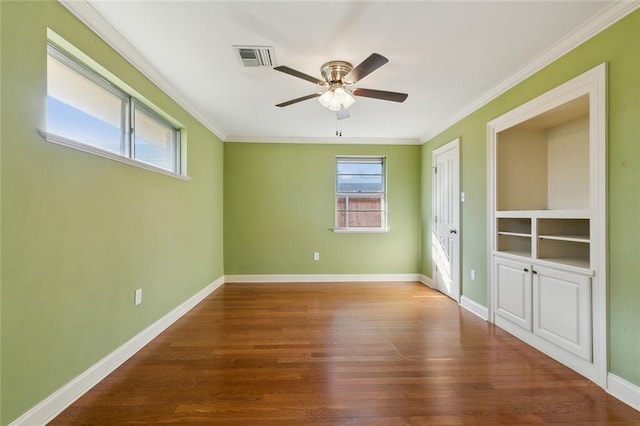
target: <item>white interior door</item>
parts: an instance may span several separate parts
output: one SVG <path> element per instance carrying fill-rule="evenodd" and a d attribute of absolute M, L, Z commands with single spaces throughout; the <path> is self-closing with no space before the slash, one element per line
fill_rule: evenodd
<path fill-rule="evenodd" d="M 459 244 L 460 238 L 459 215 L 460 206 L 459 163 L 459 138 L 433 151 L 432 157 L 433 207 L 432 226 L 432 265 L 434 284 L 439 291 L 459 302 L 460 296 L 460 273 Z"/>

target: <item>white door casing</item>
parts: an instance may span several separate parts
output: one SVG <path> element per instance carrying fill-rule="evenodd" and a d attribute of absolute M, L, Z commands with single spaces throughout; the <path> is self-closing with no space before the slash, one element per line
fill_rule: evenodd
<path fill-rule="evenodd" d="M 441 292 L 459 302 L 460 298 L 460 209 L 459 138 L 433 151 L 432 156 L 432 234 L 432 266 L 434 285 Z"/>

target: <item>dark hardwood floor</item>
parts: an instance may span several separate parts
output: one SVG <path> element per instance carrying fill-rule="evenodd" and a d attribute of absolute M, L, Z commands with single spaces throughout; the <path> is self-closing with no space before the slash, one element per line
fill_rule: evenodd
<path fill-rule="evenodd" d="M 309 283 L 301 284 L 226 284 L 53 420 L 54 425 L 82 424 L 195 423 L 210 425 L 430 425 L 564 424 L 619 425 L 640 424 L 640 414 L 576 373 L 457 306 L 455 302 L 418 283 Z"/>

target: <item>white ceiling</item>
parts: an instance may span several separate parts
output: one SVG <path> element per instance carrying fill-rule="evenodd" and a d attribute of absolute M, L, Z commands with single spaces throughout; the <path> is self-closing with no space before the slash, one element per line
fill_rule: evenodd
<path fill-rule="evenodd" d="M 225 141 L 281 141 L 418 143 L 433 135 L 619 17 L 621 5 L 610 1 L 516 1 L 342 2 L 146 1 L 66 0 L 62 3 L 87 23 L 204 124 Z M 360 97 L 350 109 L 351 118 L 341 122 L 343 138 L 335 138 L 337 118 L 313 99 L 279 109 L 275 104 L 318 91 L 312 83 L 266 68 L 243 68 L 232 45 L 273 45 L 277 65 L 285 65 L 320 78 L 320 65 L 330 60 L 345 60 L 357 65 L 374 51 L 386 56 L 390 62 L 360 81 L 357 87 L 409 93 L 408 99 L 402 104 Z"/>

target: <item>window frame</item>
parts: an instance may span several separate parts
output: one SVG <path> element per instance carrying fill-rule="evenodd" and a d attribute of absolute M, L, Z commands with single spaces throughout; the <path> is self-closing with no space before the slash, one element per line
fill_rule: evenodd
<path fill-rule="evenodd" d="M 78 140 L 71 139 L 64 136 L 46 131 L 39 132 L 47 141 L 79 150 L 159 173 L 185 180 L 191 180 L 186 174 L 186 163 L 183 151 L 183 138 L 184 128 L 171 119 L 159 112 L 149 103 L 144 101 L 131 90 L 126 90 L 105 77 L 76 55 L 53 40 L 47 39 L 47 57 L 51 57 L 94 84 L 121 99 L 120 140 L 120 152 L 118 153 Z M 137 109 L 162 126 L 171 129 L 172 139 L 172 169 L 168 169 L 155 164 L 143 161 L 135 158 L 135 122 L 134 117 Z"/>
<path fill-rule="evenodd" d="M 387 198 L 388 194 L 387 177 L 387 160 L 386 156 L 380 155 L 341 155 L 336 156 L 335 169 L 335 184 L 334 188 L 335 192 L 334 201 L 334 226 L 333 231 L 337 233 L 384 233 L 388 232 L 388 215 Z M 381 192 L 368 192 L 364 193 L 344 192 L 339 192 L 339 166 L 340 162 L 347 162 L 350 161 L 361 161 L 367 163 L 380 163 L 382 167 L 382 182 L 383 188 Z M 381 215 L 381 220 L 380 227 L 357 227 L 349 226 L 348 215 L 348 208 L 345 204 L 345 210 L 339 210 L 339 199 L 342 197 L 349 197 L 355 195 L 360 197 L 368 195 L 374 196 L 381 199 L 381 207 L 379 211 Z M 346 212 L 345 227 L 338 226 L 339 216 L 341 212 Z"/>
<path fill-rule="evenodd" d="M 131 96 L 129 111 L 130 116 L 129 121 L 132 125 L 130 127 L 130 136 L 129 147 L 131 159 L 138 162 L 161 168 L 152 164 L 136 158 L 136 147 L 135 140 L 136 134 L 135 115 L 137 109 L 165 127 L 173 129 L 172 136 L 173 156 L 173 161 L 172 161 L 174 169 L 179 173 L 181 166 L 181 146 L 180 130 L 167 121 L 166 119 L 137 99 Z"/>

